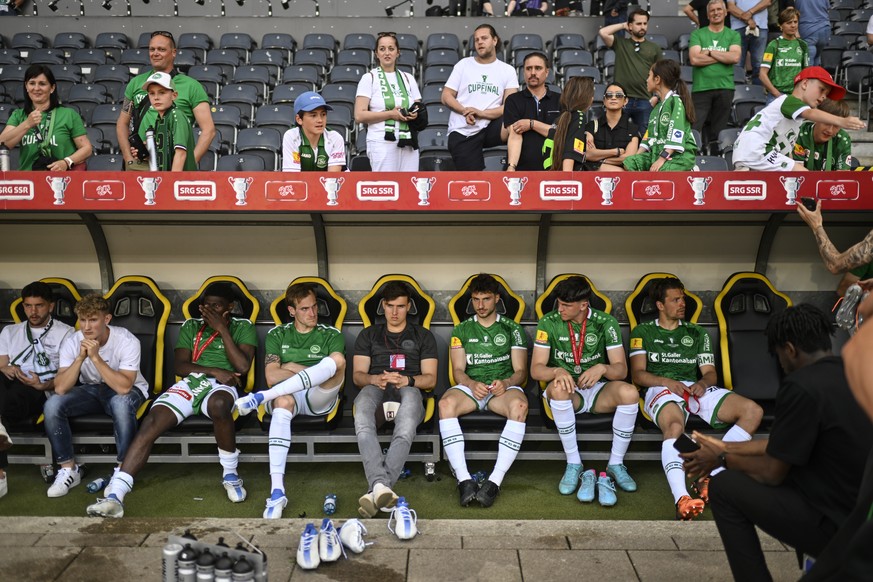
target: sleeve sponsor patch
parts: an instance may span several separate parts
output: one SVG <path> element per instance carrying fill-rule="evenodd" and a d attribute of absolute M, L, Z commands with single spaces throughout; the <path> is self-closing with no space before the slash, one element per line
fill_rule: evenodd
<path fill-rule="evenodd" d="M 643 346 L 643 342 L 642 338 L 636 337 L 635 338 L 631 338 L 630 343 L 630 345 L 631 349 L 641 349 Z"/>
<path fill-rule="evenodd" d="M 299 164 L 300 162 L 300 156 L 299 151 L 293 151 L 292 154 L 292 159 L 293 163 Z"/>
<path fill-rule="evenodd" d="M 574 142 L 574 151 L 581 154 L 585 152 L 585 142 L 575 137 Z"/>
<path fill-rule="evenodd" d="M 451 341 L 451 348 L 459 348 L 463 347 L 461 340 L 457 337 L 452 336 Z"/>
<path fill-rule="evenodd" d="M 682 142 L 684 138 L 685 132 L 677 129 L 672 132 L 672 139 L 676 142 Z"/>
<path fill-rule="evenodd" d="M 538 343 L 548 343 L 549 339 L 548 333 L 546 331 L 542 330 L 537 330 L 535 341 Z"/>
<path fill-rule="evenodd" d="M 802 158 L 806 158 L 808 154 L 808 150 L 798 143 L 796 143 L 794 147 L 794 155 Z"/>
<path fill-rule="evenodd" d="M 765 53 L 763 57 L 763 61 L 766 62 L 770 62 L 773 60 L 773 56 L 775 56 L 771 53 Z"/>

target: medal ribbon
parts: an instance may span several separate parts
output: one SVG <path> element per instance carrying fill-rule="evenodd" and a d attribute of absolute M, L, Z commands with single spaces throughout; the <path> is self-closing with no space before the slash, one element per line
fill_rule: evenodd
<path fill-rule="evenodd" d="M 214 331 L 201 348 L 200 345 L 204 331 L 208 327 L 204 324 L 197 332 L 193 346 L 192 355 L 192 363 L 196 363 L 202 355 L 206 348 L 218 337 L 219 333 L 218 331 Z"/>
<path fill-rule="evenodd" d="M 579 336 L 579 342 L 577 350 L 576 336 L 572 326 L 572 322 L 568 321 L 567 324 L 570 338 L 572 354 L 576 368 L 579 369 L 582 355 L 584 350 L 584 341 L 587 324 L 587 314 L 581 325 L 581 330 Z"/>

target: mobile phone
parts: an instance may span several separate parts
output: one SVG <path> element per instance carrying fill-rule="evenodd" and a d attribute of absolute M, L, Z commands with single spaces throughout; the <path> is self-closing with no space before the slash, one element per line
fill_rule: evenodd
<path fill-rule="evenodd" d="M 414 102 L 408 109 L 408 114 L 414 114 L 418 112 L 419 111 L 421 107 L 421 103 L 419 102 Z"/>
<path fill-rule="evenodd" d="M 405 108 L 401 108 L 400 110 L 400 114 L 404 117 L 408 117 L 410 115 L 410 111 L 409 110 Z"/>
<path fill-rule="evenodd" d="M 805 208 L 813 212 L 816 210 L 816 205 L 817 205 L 816 201 L 812 198 L 806 197 L 801 197 L 801 202 Z"/>
<path fill-rule="evenodd" d="M 681 453 L 691 453 L 701 448 L 700 445 L 695 441 L 686 433 L 682 433 L 676 440 L 673 445 L 675 449 Z"/>

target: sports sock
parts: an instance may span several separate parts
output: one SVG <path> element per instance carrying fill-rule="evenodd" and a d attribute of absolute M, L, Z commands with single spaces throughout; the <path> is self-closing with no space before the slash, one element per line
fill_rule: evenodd
<path fill-rule="evenodd" d="M 218 448 L 219 461 L 223 469 L 223 477 L 233 474 L 236 475 L 238 466 L 239 450 L 238 449 L 233 452 L 228 452 Z"/>
<path fill-rule="evenodd" d="M 569 464 L 581 464 L 581 458 L 579 454 L 576 434 L 575 421 L 575 414 L 573 410 L 571 400 L 550 400 L 549 402 L 560 439 Z"/>
<path fill-rule="evenodd" d="M 506 473 L 516 458 L 525 434 L 525 423 L 511 420 L 508 419 L 500 436 L 498 446 L 498 453 L 494 469 L 488 479 L 497 485 L 501 485 Z"/>
<path fill-rule="evenodd" d="M 448 418 L 439 420 L 439 426 L 441 438 L 445 453 L 455 474 L 456 478 L 459 482 L 472 478 L 467 467 L 465 457 L 465 445 L 463 433 L 460 426 L 457 418 Z"/>
<path fill-rule="evenodd" d="M 292 413 L 284 408 L 273 408 L 270 426 L 268 446 L 270 470 L 272 489 L 284 489 L 284 477 L 288 452 L 291 440 L 291 431 Z"/>
<path fill-rule="evenodd" d="M 666 476 L 669 487 L 674 498 L 674 503 L 677 503 L 680 497 L 688 495 L 682 458 L 679 456 L 679 452 L 674 448 L 675 439 L 667 439 L 663 441 L 661 454 L 662 466 Z"/>
<path fill-rule="evenodd" d="M 723 442 L 743 442 L 751 440 L 751 437 L 741 426 L 735 425 L 726 432 L 723 438 Z M 716 475 L 724 470 L 724 467 L 718 467 L 710 472 L 710 476 Z"/>
<path fill-rule="evenodd" d="M 134 479 L 131 475 L 120 470 L 116 471 L 106 489 L 105 493 L 108 498 L 111 495 L 116 497 L 121 502 L 123 502 L 125 495 L 131 491 L 134 483 Z"/>
<path fill-rule="evenodd" d="M 637 404 L 617 405 L 612 425 L 614 437 L 613 435 L 612 447 L 608 464 L 613 465 L 622 464 L 630 443 L 639 407 Z"/>
<path fill-rule="evenodd" d="M 329 357 L 325 357 L 317 364 L 304 370 L 264 391 L 260 392 L 264 398 L 264 402 L 269 402 L 282 395 L 289 395 L 321 384 L 325 382 L 335 375 L 337 369 L 336 364 L 333 359 Z"/>

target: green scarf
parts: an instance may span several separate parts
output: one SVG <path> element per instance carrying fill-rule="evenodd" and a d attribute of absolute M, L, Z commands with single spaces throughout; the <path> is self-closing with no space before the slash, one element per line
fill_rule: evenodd
<path fill-rule="evenodd" d="M 324 133 L 320 136 L 316 151 L 314 152 L 302 128 L 299 128 L 301 139 L 300 151 L 299 152 L 300 157 L 301 171 L 326 171 L 328 168 L 328 158 L 325 146 L 325 142 Z"/>
<path fill-rule="evenodd" d="M 397 122 L 392 119 L 385 120 L 385 141 L 398 141 L 398 147 L 412 146 L 411 137 L 411 133 L 407 122 Z M 394 94 L 383 69 L 379 66 L 378 71 L 378 77 L 381 93 L 385 103 L 386 112 L 396 108 L 398 104 L 395 100 Z M 404 84 L 401 72 L 399 70 L 395 70 L 397 82 L 401 93 L 399 106 L 402 108 L 408 108 L 411 104 L 407 89 Z M 397 130 L 397 134 L 395 137 L 395 125 Z"/>

